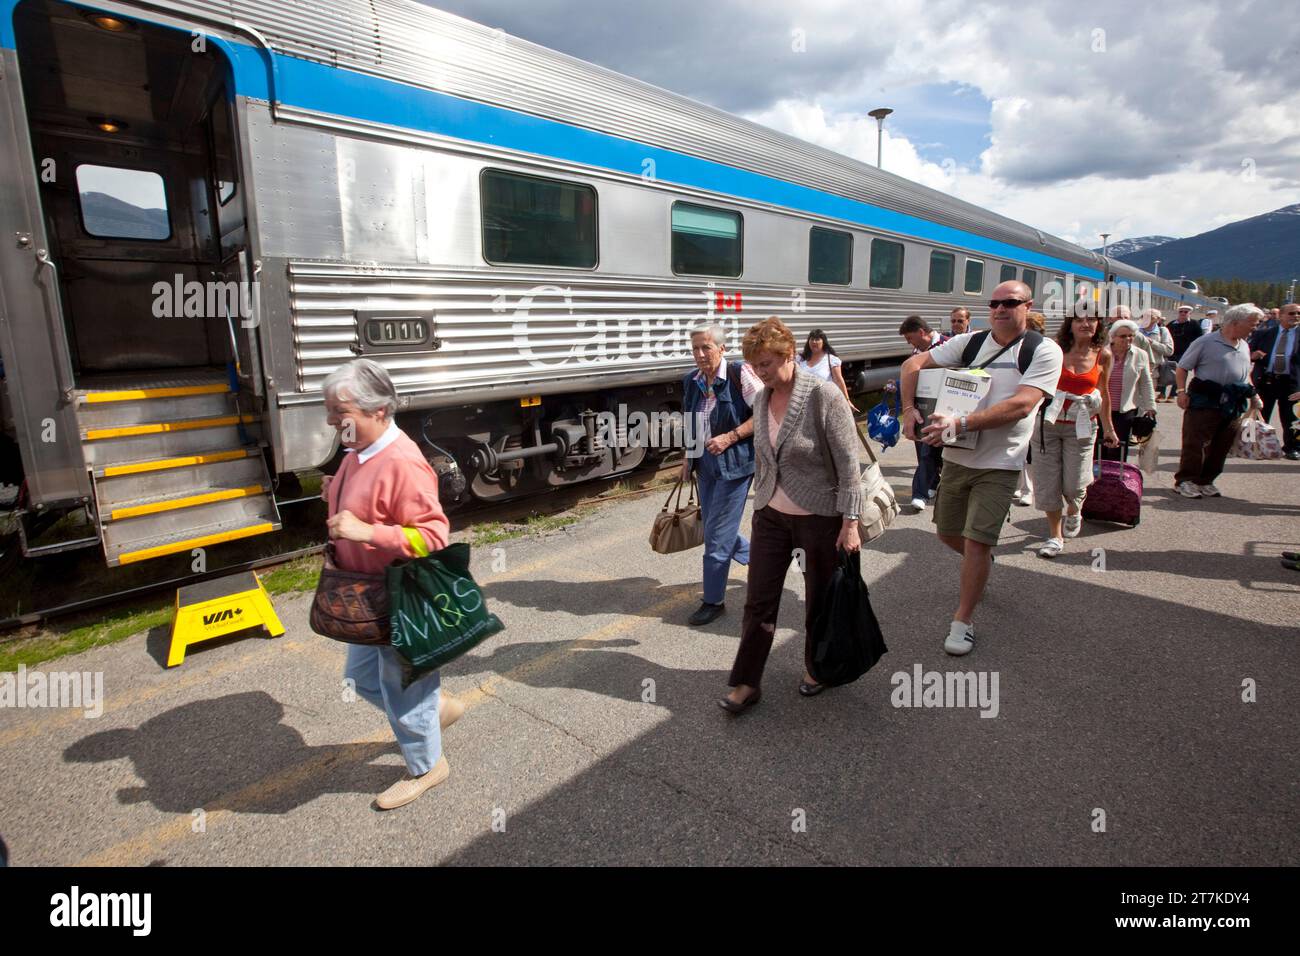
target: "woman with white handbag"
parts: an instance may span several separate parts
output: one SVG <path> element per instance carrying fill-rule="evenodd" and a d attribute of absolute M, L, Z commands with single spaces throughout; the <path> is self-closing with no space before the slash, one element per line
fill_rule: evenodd
<path fill-rule="evenodd" d="M 861 441 L 849 404 L 841 401 L 836 387 L 795 365 L 795 337 L 780 320 L 772 316 L 749 329 L 743 340 L 743 355 L 765 386 L 756 396 L 753 409 L 755 461 L 754 506 L 746 598 L 740 646 L 729 678 L 730 693 L 718 701 L 723 709 L 736 715 L 759 703 L 761 678 L 774 638 L 784 582 L 791 560 L 798 560 L 805 577 L 805 672 L 799 691 L 811 697 L 825 688 L 812 677 L 810 635 L 842 550 L 851 554 L 861 548 L 859 521 L 869 501 L 864 493 L 858 451 Z M 876 514 L 873 521 L 886 523 L 893 518 Z"/>

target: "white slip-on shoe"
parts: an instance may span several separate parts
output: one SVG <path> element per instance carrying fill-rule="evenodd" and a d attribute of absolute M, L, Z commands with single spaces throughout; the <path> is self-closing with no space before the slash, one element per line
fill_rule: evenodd
<path fill-rule="evenodd" d="M 1061 538 L 1048 538 L 1038 550 L 1038 556 L 1045 558 L 1054 558 L 1060 554 L 1064 547 L 1064 540 Z"/>
<path fill-rule="evenodd" d="M 379 809 L 388 810 L 399 808 L 415 800 L 427 790 L 447 780 L 449 776 L 449 765 L 444 755 L 438 761 L 431 770 L 418 777 L 412 777 L 408 774 L 402 779 L 383 792 L 375 801 Z"/>
<path fill-rule="evenodd" d="M 1189 481 L 1185 481 L 1175 485 L 1175 491 L 1182 496 L 1189 498 L 1202 498 L 1202 493 L 1200 487 Z"/>
<path fill-rule="evenodd" d="M 950 632 L 944 643 L 944 649 L 949 655 L 960 656 L 967 654 L 973 649 L 974 639 L 974 630 L 972 624 L 953 620 L 950 625 Z"/>
<path fill-rule="evenodd" d="M 1209 484 L 1198 486 L 1202 497 L 1222 497 L 1221 493 L 1213 483 Z"/>
<path fill-rule="evenodd" d="M 918 511 L 921 511 L 925 509 L 927 503 L 926 499 L 918 498 L 913 498 L 911 501 L 912 508 Z"/>
<path fill-rule="evenodd" d="M 1082 517 L 1080 513 L 1075 515 L 1066 515 L 1064 518 L 1064 538 L 1074 538 L 1078 536 L 1081 530 Z"/>

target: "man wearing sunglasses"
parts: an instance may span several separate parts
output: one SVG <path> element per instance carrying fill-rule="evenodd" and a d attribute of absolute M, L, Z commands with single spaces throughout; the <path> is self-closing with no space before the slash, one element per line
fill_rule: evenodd
<path fill-rule="evenodd" d="M 995 288 L 990 303 L 990 331 L 965 333 L 905 361 L 901 371 L 903 435 L 936 447 L 942 445 L 945 438 L 975 431 L 978 436 L 974 449 L 952 447 L 944 448 L 942 475 L 933 515 L 940 541 L 962 555 L 959 602 L 943 648 L 951 655 L 964 655 L 974 647 L 973 613 L 983 594 L 992 561 L 992 552 L 1008 515 L 1033 430 L 1033 414 L 1041 403 L 1055 394 L 1064 359 L 1059 345 L 1026 327 L 1033 294 L 1023 282 L 1008 281 Z M 924 423 L 914 404 L 919 373 L 926 368 L 983 368 L 992 379 L 989 391 L 975 412 L 955 420 L 936 414 Z"/>

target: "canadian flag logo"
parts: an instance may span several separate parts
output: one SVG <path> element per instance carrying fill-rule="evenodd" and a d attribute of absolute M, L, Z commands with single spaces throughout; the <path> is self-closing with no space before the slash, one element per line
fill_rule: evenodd
<path fill-rule="evenodd" d="M 738 291 L 734 295 L 730 296 L 721 291 L 715 291 L 715 309 L 720 312 L 728 310 L 738 312 L 743 311 L 742 298 L 742 293 Z"/>

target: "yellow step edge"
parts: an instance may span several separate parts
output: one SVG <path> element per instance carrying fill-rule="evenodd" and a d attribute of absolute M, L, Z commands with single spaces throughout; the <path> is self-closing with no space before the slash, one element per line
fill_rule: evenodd
<path fill-rule="evenodd" d="M 274 530 L 274 524 L 269 522 L 248 527 L 186 540 L 132 552 L 123 552 L 117 559 L 119 564 L 127 564 L 146 560 L 196 548 L 209 546 L 270 532 Z"/>
<path fill-rule="evenodd" d="M 165 387 L 108 391 L 88 391 L 83 397 L 83 401 L 90 404 L 122 401 L 190 396 L 195 395 L 224 393 L 230 391 L 230 384 L 222 383 L 205 385 Z"/>
<path fill-rule="evenodd" d="M 84 439 L 90 441 L 104 439 L 166 433 L 257 422 L 257 416 L 245 414 L 225 416 L 187 421 L 156 423 L 93 429 L 88 429 Z"/>
<path fill-rule="evenodd" d="M 131 507 L 112 509 L 110 513 L 110 520 L 117 520 L 184 508 L 226 500 L 252 496 L 265 493 L 270 490 L 266 486 L 258 484 L 242 488 L 228 489 L 180 498 L 169 499 Z"/>
<path fill-rule="evenodd" d="M 234 460 L 251 456 L 245 448 L 231 451 L 214 452 L 164 459 L 160 459 L 104 467 L 103 478 L 132 474 Z"/>

